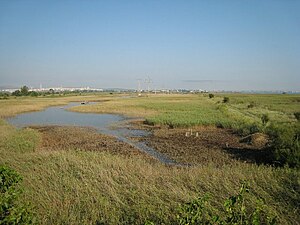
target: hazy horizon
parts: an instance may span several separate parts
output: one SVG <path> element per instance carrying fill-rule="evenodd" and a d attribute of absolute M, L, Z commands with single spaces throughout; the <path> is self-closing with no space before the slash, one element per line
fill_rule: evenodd
<path fill-rule="evenodd" d="M 139 78 L 142 82 L 149 77 L 152 81 L 151 88 L 178 88 L 212 90 L 258 90 L 280 90 L 299 91 L 300 79 L 300 1 L 208 1 L 75 1 L 46 1 L 28 0 L 24 1 L 13 0 L 0 2 L 0 86 L 13 86 L 18 87 L 22 85 L 37 87 L 41 84 L 45 87 L 57 86 L 87 86 L 101 88 L 124 88 L 137 89 Z"/>

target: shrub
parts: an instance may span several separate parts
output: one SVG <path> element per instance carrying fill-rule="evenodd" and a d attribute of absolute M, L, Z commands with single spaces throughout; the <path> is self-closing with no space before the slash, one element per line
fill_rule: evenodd
<path fill-rule="evenodd" d="M 273 160 L 275 160 L 281 164 L 286 164 L 292 167 L 300 167 L 300 126 L 295 127 L 284 125 L 270 125 L 272 126 L 268 128 L 267 132 L 270 136 L 272 140 L 272 144 L 271 146 L 273 153 Z"/>
<path fill-rule="evenodd" d="M 240 190 L 238 194 L 230 197 L 224 202 L 225 215 L 220 215 L 216 213 L 216 209 L 211 206 L 208 201 L 210 196 L 206 195 L 201 198 L 196 199 L 190 202 L 183 205 L 179 208 L 179 213 L 177 216 L 179 224 L 185 225 L 188 224 L 192 225 L 197 224 L 218 224 L 222 225 L 231 224 L 241 224 L 239 225 L 254 224 L 256 225 L 261 224 L 276 224 L 276 220 L 275 217 L 269 216 L 267 212 L 264 212 L 264 208 L 262 203 L 260 200 L 252 211 L 248 206 L 247 208 L 246 199 L 246 195 L 250 190 L 248 184 L 244 181 L 241 186 Z"/>
<path fill-rule="evenodd" d="M 295 117 L 299 122 L 300 118 L 300 112 L 295 112 L 294 115 Z"/>
<path fill-rule="evenodd" d="M 250 104 L 246 107 L 248 108 L 251 109 L 249 108 L 254 108 L 256 106 L 255 102 L 250 102 Z"/>
<path fill-rule="evenodd" d="M 29 94 L 30 96 L 35 97 L 39 96 L 39 93 L 35 91 L 30 91 Z"/>
<path fill-rule="evenodd" d="M 209 98 L 214 98 L 214 94 L 210 93 L 209 96 Z"/>
<path fill-rule="evenodd" d="M 35 219 L 28 205 L 22 205 L 18 200 L 21 191 L 18 187 L 19 182 L 22 180 L 21 176 L 13 170 L 7 167 L 2 165 L 0 168 L 0 224 L 35 224 Z"/>
<path fill-rule="evenodd" d="M 22 180 L 21 176 L 13 170 L 5 166 L 0 166 L 0 193 L 5 193 L 10 188 L 14 188 L 14 186 Z"/>
<path fill-rule="evenodd" d="M 9 95 L 10 94 L 6 93 L 0 92 L 0 99 L 8 99 Z"/>
<path fill-rule="evenodd" d="M 12 92 L 12 96 L 21 96 L 22 94 L 20 90 L 15 90 L 17 91 Z"/>
<path fill-rule="evenodd" d="M 223 103 L 228 103 L 229 101 L 229 97 L 224 97 L 223 99 Z"/>
<path fill-rule="evenodd" d="M 179 208 L 179 213 L 177 216 L 179 224 L 210 224 L 210 221 L 214 220 L 212 213 L 207 209 L 211 207 L 210 206 L 208 202 L 210 196 L 206 194 L 204 197 L 201 197 L 194 200 L 183 205 Z"/>
<path fill-rule="evenodd" d="M 241 122 L 240 123 L 236 123 L 231 125 L 231 128 L 233 128 L 237 134 L 242 135 L 242 136 L 256 133 L 261 131 L 261 129 L 259 125 L 255 123 L 251 123 Z"/>
<path fill-rule="evenodd" d="M 22 86 L 20 89 L 21 95 L 26 96 L 27 96 L 29 92 L 29 88 L 26 86 Z"/>
<path fill-rule="evenodd" d="M 267 114 L 263 114 L 261 117 L 261 119 L 262 123 L 265 127 L 266 125 L 269 121 L 270 120 L 268 115 Z"/>

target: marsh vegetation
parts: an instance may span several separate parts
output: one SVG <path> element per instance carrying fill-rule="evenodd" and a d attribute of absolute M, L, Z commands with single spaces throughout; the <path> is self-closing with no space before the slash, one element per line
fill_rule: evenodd
<path fill-rule="evenodd" d="M 299 224 L 300 177 L 299 168 L 299 123 L 296 115 L 299 111 L 300 95 L 247 95 L 235 94 L 229 95 L 215 94 L 212 98 L 208 94 L 190 95 L 151 95 L 143 97 L 123 98 L 102 94 L 100 95 L 61 97 L 22 97 L 2 99 L 0 103 L 0 163 L 17 171 L 24 178 L 20 184 L 24 191 L 17 201 L 23 206 L 29 202 L 40 224 L 184 224 L 190 217 L 184 210 L 192 203 L 196 201 L 199 207 L 205 206 L 206 212 L 212 212 L 220 218 L 227 218 L 227 211 L 222 204 L 231 196 L 239 196 L 239 188 L 245 180 L 249 183 L 250 190 L 245 199 L 246 211 L 240 212 L 249 215 L 257 210 L 258 202 L 263 216 L 276 219 L 278 224 Z M 147 143 L 175 160 L 194 165 L 189 167 L 167 166 L 132 147 L 113 138 L 96 132 L 91 128 L 52 126 L 42 126 L 17 129 L 6 122 L 5 118 L 25 112 L 44 109 L 49 106 L 66 104 L 72 101 L 102 101 L 97 104 L 78 106 L 71 109 L 78 112 L 115 113 L 144 118 L 144 122 L 134 125 L 151 131 L 152 135 L 144 139 Z M 210 204 L 195 200 L 210 193 Z M 193 135 L 185 136 L 191 128 Z M 194 221 L 201 221 L 204 215 Z M 230 100 L 224 103 L 224 97 Z"/>

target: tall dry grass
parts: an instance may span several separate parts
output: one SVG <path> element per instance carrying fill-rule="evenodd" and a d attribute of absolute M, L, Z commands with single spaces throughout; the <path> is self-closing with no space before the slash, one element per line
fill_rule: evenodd
<path fill-rule="evenodd" d="M 17 115 L 17 114 L 26 112 L 35 111 L 39 111 L 44 109 L 50 106 L 54 106 L 65 105 L 69 103 L 70 102 L 93 101 L 99 101 L 109 99 L 111 99 L 111 97 L 104 95 L 81 95 L 83 96 L 78 95 L 80 96 L 54 97 L 11 97 L 8 99 L 1 99 L 0 102 L 0 118 L 5 118 Z"/>
<path fill-rule="evenodd" d="M 275 168 L 242 163 L 238 162 L 222 166 L 214 164 L 187 168 L 165 166 L 157 162 L 150 161 L 139 155 L 127 157 L 106 152 L 92 152 L 68 149 L 70 150 L 43 151 L 40 147 L 41 136 L 37 131 L 31 129 L 17 130 L 2 121 L 0 125 L 0 164 L 5 164 L 17 170 L 24 178 L 23 184 L 25 191 L 22 197 L 22 201 L 29 202 L 33 205 L 41 224 L 142 224 L 148 220 L 153 221 L 158 224 L 176 224 L 176 212 L 178 205 L 209 192 L 213 197 L 212 204 L 222 213 L 220 202 L 224 201 L 227 197 L 238 192 L 241 180 L 249 180 L 252 188 L 250 207 L 254 207 L 256 197 L 262 199 L 270 213 L 278 217 L 279 224 L 296 224 L 300 221 L 299 212 L 299 171 L 286 168 Z"/>
<path fill-rule="evenodd" d="M 23 184 L 25 192 L 20 201 L 29 202 L 33 205 L 41 224 L 142 224 L 148 220 L 160 224 L 176 224 L 176 214 L 179 204 L 189 201 L 206 193 L 210 193 L 213 197 L 212 204 L 222 213 L 221 203 L 228 197 L 238 192 L 241 180 L 247 180 L 251 183 L 250 207 L 254 207 L 256 198 L 262 199 L 267 210 L 272 214 L 278 217 L 278 224 L 299 224 L 300 177 L 299 170 L 247 164 L 236 161 L 226 165 L 213 164 L 184 168 L 166 166 L 148 159 L 140 155 L 125 156 L 120 154 L 112 154 L 108 151 L 104 152 L 90 152 L 79 148 L 59 149 L 55 151 L 45 151 L 41 146 L 42 137 L 38 131 L 30 129 L 17 130 L 9 125 L 4 121 L 0 119 L 0 164 L 5 164 L 17 170 L 24 178 Z M 230 96 L 230 104 L 220 110 L 218 105 L 223 96 L 216 96 L 213 100 L 201 95 L 175 95 L 173 96 L 154 96 L 128 99 L 112 98 L 108 101 L 103 103 L 74 109 L 79 111 L 124 113 L 137 116 L 146 116 L 150 118 L 159 118 L 167 122 L 169 117 L 181 124 L 182 117 L 190 111 L 194 112 L 188 121 L 192 121 L 200 115 L 208 121 L 217 121 L 212 117 L 225 118 L 229 122 L 245 116 L 249 121 L 256 120 L 259 113 L 253 113 L 246 108 L 249 100 L 237 100 L 244 98 L 238 95 L 235 103 L 234 97 Z M 52 105 L 66 104 L 71 101 L 102 100 L 102 96 L 75 96 L 66 98 L 24 98 L 1 100 L 0 105 L 0 114 L 2 118 L 28 111 L 39 110 Z M 295 107 L 295 99 L 290 100 L 292 105 L 289 110 L 278 111 L 284 98 L 279 97 L 274 103 L 278 104 L 271 109 L 276 115 L 282 113 L 289 118 Z M 263 98 L 256 107 L 258 111 L 264 109 L 268 99 Z M 185 114 L 180 114 L 180 110 L 185 110 Z"/>

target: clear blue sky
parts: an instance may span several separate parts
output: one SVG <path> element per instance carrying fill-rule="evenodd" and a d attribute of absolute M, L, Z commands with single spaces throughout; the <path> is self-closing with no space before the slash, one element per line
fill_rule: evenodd
<path fill-rule="evenodd" d="M 218 1 L 210 0 L 204 1 L 130 0 L 111 1 L 91 0 L 0 0 L 0 86 L 7 85 L 19 86 L 25 84 L 29 86 L 64 86 L 79 86 L 137 88 L 137 79 L 145 79 L 148 75 L 153 81 L 155 88 L 191 88 L 235 90 L 300 90 L 300 1 L 295 0 L 249 1 L 238 0 Z"/>

